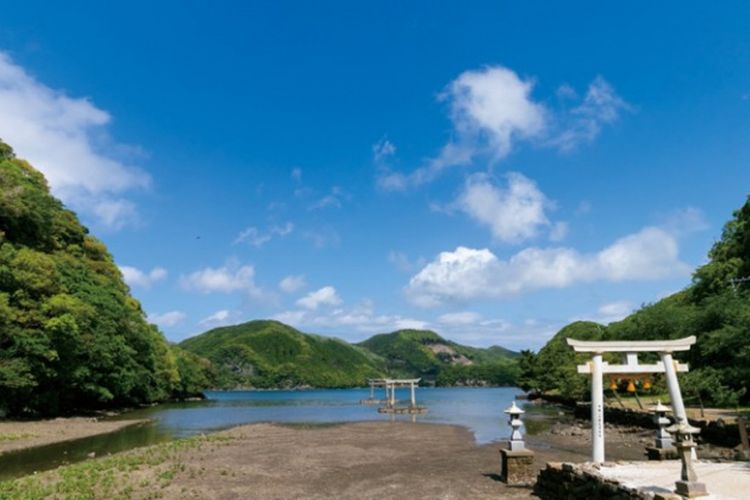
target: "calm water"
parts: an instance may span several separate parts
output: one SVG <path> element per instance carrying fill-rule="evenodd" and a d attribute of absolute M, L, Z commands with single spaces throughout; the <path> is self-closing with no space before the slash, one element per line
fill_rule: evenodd
<path fill-rule="evenodd" d="M 93 451 L 99 456 L 177 438 L 215 431 L 238 425 L 255 422 L 324 423 L 375 420 L 398 420 L 462 425 L 471 430 L 479 444 L 507 438 L 509 431 L 503 411 L 521 391 L 515 388 L 418 388 L 417 402 L 428 407 L 428 414 L 413 416 L 398 416 L 379 414 L 376 406 L 360 405 L 359 401 L 369 397 L 369 389 L 314 390 L 304 391 L 260 391 L 208 392 L 206 401 L 162 405 L 121 414 L 118 419 L 149 418 L 152 422 L 105 435 L 0 456 L 0 479 L 14 477 L 85 459 Z M 397 391 L 397 397 L 409 398 L 408 390 Z M 375 397 L 382 397 L 381 389 Z"/>

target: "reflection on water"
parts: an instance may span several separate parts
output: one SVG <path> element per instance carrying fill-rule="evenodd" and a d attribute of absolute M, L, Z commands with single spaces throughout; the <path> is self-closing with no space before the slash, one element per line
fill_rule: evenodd
<path fill-rule="evenodd" d="M 417 392 L 418 403 L 428 407 L 429 413 L 422 415 L 386 415 L 377 413 L 377 406 L 360 405 L 359 401 L 369 397 L 369 389 L 289 391 L 235 391 L 229 392 L 209 391 L 205 401 L 166 404 L 124 413 L 114 419 L 150 419 L 151 423 L 129 427 L 113 433 L 0 456 L 0 479 L 8 478 L 56 467 L 62 464 L 83 460 L 92 452 L 99 456 L 177 438 L 215 431 L 238 425 L 255 422 L 276 422 L 299 425 L 316 425 L 343 422 L 388 420 L 454 424 L 464 426 L 473 432 L 477 443 L 481 444 L 507 438 L 510 432 L 504 410 L 521 391 L 515 388 L 419 388 Z M 531 432 L 539 432 L 547 420 L 540 405 L 524 405 L 528 413 L 527 426 Z M 399 395 L 408 399 L 408 390 Z"/>

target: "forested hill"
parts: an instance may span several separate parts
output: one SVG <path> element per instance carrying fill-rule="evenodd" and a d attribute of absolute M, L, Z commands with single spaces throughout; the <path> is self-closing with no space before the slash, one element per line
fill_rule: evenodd
<path fill-rule="evenodd" d="M 306 334 L 277 321 L 259 320 L 233 326 L 217 328 L 182 342 L 181 348 L 211 360 L 217 371 L 217 386 L 225 388 L 242 387 L 347 387 L 364 385 L 369 377 L 422 377 L 426 382 L 441 385 L 505 385 L 515 382 L 516 364 L 511 358 L 516 354 L 499 347 L 481 349 L 464 346 L 445 340 L 433 332 L 406 330 L 375 336 L 361 344 L 351 345 L 342 340 Z"/>
<path fill-rule="evenodd" d="M 54 414 L 161 401 L 183 392 L 190 392 L 189 382 L 203 383 L 200 374 L 192 373 L 181 379 L 177 361 L 186 361 L 171 350 L 165 339 L 153 325 L 148 324 L 138 302 L 132 298 L 120 272 L 104 244 L 89 234 L 75 215 L 50 194 L 45 177 L 25 161 L 16 158 L 11 148 L 0 141 L 0 414 Z"/>
<path fill-rule="evenodd" d="M 217 328 L 183 341 L 179 347 L 211 360 L 217 371 L 216 386 L 223 388 L 248 387 L 268 388 L 309 386 L 314 387 L 348 387 L 365 385 L 367 378 L 382 377 L 384 363 L 370 353 L 338 339 L 305 334 L 280 322 L 268 320 L 257 320 L 237 325 Z"/>
<path fill-rule="evenodd" d="M 750 197 L 725 226 L 722 235 L 709 252 L 709 261 L 694 272 L 692 284 L 685 289 L 653 304 L 647 305 L 623 320 L 606 326 L 585 322 L 575 323 L 566 327 L 536 354 L 524 351 L 520 362 L 522 370 L 521 383 L 525 388 L 559 392 L 578 399 L 586 396 L 586 380 L 575 373 L 575 357 L 571 349 L 564 345 L 564 338 L 570 336 L 574 338 L 612 340 L 672 339 L 695 335 L 698 341 L 689 352 L 678 357 L 690 363 L 690 372 L 683 376 L 683 391 L 687 399 L 716 405 L 729 406 L 750 402 L 750 279 Z"/>
<path fill-rule="evenodd" d="M 516 374 L 516 364 L 514 359 L 519 354 L 498 346 L 493 346 L 485 349 L 466 346 L 444 339 L 435 332 L 427 330 L 400 330 L 387 334 L 376 335 L 358 345 L 383 358 L 389 373 L 401 376 L 418 376 L 441 385 L 474 385 L 486 383 L 497 385 L 513 384 Z"/>

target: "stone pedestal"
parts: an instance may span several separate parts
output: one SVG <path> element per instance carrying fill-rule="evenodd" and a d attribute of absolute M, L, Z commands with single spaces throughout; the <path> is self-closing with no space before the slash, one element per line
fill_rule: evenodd
<path fill-rule="evenodd" d="M 500 449 L 501 459 L 501 480 L 507 484 L 513 486 L 530 486 L 535 483 L 536 477 L 534 466 L 534 453 L 530 450 L 524 449 L 516 450 Z"/>
<path fill-rule="evenodd" d="M 663 448 L 651 447 L 646 447 L 646 454 L 649 460 L 655 460 L 659 461 L 676 459 L 680 459 L 677 449 L 674 447 Z"/>
<path fill-rule="evenodd" d="M 676 487 L 675 492 L 683 497 L 690 498 L 704 497 L 709 495 L 705 484 L 697 481 L 686 481 L 682 480 L 676 482 Z"/>

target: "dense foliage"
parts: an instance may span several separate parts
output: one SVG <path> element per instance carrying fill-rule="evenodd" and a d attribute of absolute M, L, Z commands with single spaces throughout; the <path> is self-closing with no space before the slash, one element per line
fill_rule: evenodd
<path fill-rule="evenodd" d="M 391 333 L 374 336 L 358 345 L 385 359 L 386 371 L 392 376 L 417 376 L 440 385 L 511 385 L 516 377 L 516 363 L 512 361 L 517 354 L 501 347 L 495 346 L 485 349 L 464 346 L 444 339 L 434 332 L 425 330 L 402 330 Z"/>
<path fill-rule="evenodd" d="M 44 176 L 23 160 L 16 159 L 11 148 L 0 141 L 0 414 L 55 414 L 67 412 L 152 402 L 169 398 L 181 380 L 175 356 L 166 341 L 154 326 L 148 324 L 139 303 L 131 297 L 119 271 L 107 249 L 80 224 L 76 216 L 51 195 Z"/>
<path fill-rule="evenodd" d="M 217 371 L 216 386 L 224 388 L 247 387 L 265 388 L 310 386 L 317 387 L 348 387 L 365 385 L 368 378 L 382 376 L 382 366 L 371 355 L 338 339 L 304 334 L 291 327 L 276 321 L 258 320 L 238 325 L 217 328 L 186 340 L 180 344 L 181 348 L 207 358 L 213 362 Z"/>
<path fill-rule="evenodd" d="M 674 339 L 692 335 L 697 336 L 697 344 L 680 358 L 690 363 L 690 373 L 683 377 L 683 392 L 687 399 L 722 406 L 730 406 L 750 400 L 750 282 L 742 279 L 750 277 L 750 198 L 725 226 L 721 238 L 709 252 L 709 262 L 695 270 L 691 286 L 658 302 L 648 305 L 621 321 L 606 326 L 596 325 L 591 337 L 606 340 Z M 563 395 L 578 398 L 585 394 L 585 379 L 574 374 L 574 355 L 563 347 L 563 337 L 568 336 L 571 325 L 554 337 L 538 354 L 522 353 L 520 381 L 525 388 L 559 392 Z"/>

